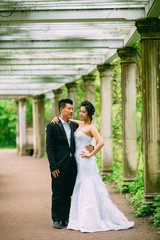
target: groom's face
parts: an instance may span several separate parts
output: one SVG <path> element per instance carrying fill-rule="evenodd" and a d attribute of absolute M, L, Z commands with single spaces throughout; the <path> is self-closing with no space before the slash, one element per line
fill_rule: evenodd
<path fill-rule="evenodd" d="M 68 120 L 72 118 L 73 114 L 73 105 L 68 103 L 67 103 L 64 108 L 60 108 L 61 116 L 63 118 L 68 119 Z"/>

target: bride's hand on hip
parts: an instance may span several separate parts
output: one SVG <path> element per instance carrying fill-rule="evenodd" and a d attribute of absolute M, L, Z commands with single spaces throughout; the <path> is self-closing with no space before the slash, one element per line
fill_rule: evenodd
<path fill-rule="evenodd" d="M 91 154 L 87 152 L 83 151 L 82 151 L 80 155 L 81 155 L 81 158 L 85 157 L 90 158 L 91 156 Z"/>

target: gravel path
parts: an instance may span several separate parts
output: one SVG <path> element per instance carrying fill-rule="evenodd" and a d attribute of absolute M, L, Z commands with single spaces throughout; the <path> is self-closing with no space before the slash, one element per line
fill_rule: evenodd
<path fill-rule="evenodd" d="M 150 227 L 147 218 L 136 218 L 134 213 L 131 207 L 120 194 L 114 192 L 113 188 L 108 187 L 113 202 L 122 210 L 129 220 L 135 220 L 135 227 L 129 230 L 113 231 L 93 233 L 81 233 L 77 231 L 66 230 L 65 228 L 58 230 L 52 228 L 52 222 L 50 216 L 51 195 L 49 170 L 48 165 L 48 159 L 39 159 L 27 156 L 23 157 L 17 156 L 15 150 L 0 150 L 0 239 L 3 240 L 78 240 L 108 240 L 160 240 L 160 237 L 157 233 L 157 229 Z"/>

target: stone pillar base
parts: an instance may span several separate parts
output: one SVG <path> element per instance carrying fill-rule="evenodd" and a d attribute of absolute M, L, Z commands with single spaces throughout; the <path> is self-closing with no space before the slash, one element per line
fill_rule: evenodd
<path fill-rule="evenodd" d="M 101 170 L 100 175 L 103 176 L 107 176 L 110 172 L 111 174 L 111 170 Z"/>
<path fill-rule="evenodd" d="M 160 196 L 158 193 L 146 194 L 144 192 L 144 198 L 147 199 L 152 199 L 156 196 Z"/>
<path fill-rule="evenodd" d="M 38 158 L 43 158 L 43 157 L 45 153 L 46 152 L 39 152 L 41 153 L 37 152 L 39 153 L 35 153 L 34 152 L 33 157 Z"/>
<path fill-rule="evenodd" d="M 25 149 L 22 153 L 20 150 L 19 155 L 22 156 L 27 156 L 28 155 Z"/>
<path fill-rule="evenodd" d="M 135 180 L 136 179 L 131 179 L 123 178 L 123 182 L 134 182 Z"/>
<path fill-rule="evenodd" d="M 45 153 L 46 152 L 42 152 L 38 154 L 37 157 L 39 158 L 43 158 L 43 157 Z"/>
<path fill-rule="evenodd" d="M 144 199 L 143 197 L 142 204 L 144 204 L 150 202 L 154 203 L 155 202 L 154 197 L 156 196 L 160 196 L 160 195 L 157 194 L 149 195 L 144 194 Z"/>
<path fill-rule="evenodd" d="M 37 156 L 37 154 L 34 153 L 33 156 L 35 159 Z"/>

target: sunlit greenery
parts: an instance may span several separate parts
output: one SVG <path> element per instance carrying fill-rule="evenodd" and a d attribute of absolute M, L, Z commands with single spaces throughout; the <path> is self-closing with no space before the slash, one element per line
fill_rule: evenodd
<path fill-rule="evenodd" d="M 0 148 L 5 148 L 5 147 L 9 148 L 16 147 L 16 109 L 16 102 L 13 100 L 0 100 Z"/>
<path fill-rule="evenodd" d="M 26 100 L 26 122 L 32 122 L 33 121 L 32 112 L 32 99 L 30 98 Z"/>

